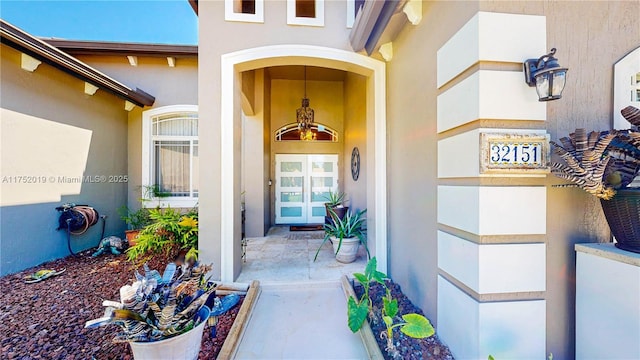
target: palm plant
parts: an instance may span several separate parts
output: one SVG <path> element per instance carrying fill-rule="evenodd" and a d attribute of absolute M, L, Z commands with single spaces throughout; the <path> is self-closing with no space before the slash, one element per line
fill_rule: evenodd
<path fill-rule="evenodd" d="M 354 212 L 348 210 L 342 218 L 339 217 L 333 209 L 329 209 L 332 221 L 324 225 L 325 235 L 323 241 L 315 254 L 314 261 L 316 260 L 321 249 L 328 239 L 334 237 L 338 242 L 336 253 L 337 254 L 341 248 L 343 239 L 357 237 L 366 250 L 368 258 L 370 258 L 366 237 L 366 230 L 363 225 L 367 222 L 364 216 L 366 209 Z"/>

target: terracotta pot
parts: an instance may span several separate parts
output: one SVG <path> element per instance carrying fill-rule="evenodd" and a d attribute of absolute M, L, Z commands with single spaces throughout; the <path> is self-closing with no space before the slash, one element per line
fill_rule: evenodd
<path fill-rule="evenodd" d="M 126 238 L 128 242 L 129 246 L 133 246 L 137 244 L 137 238 L 141 230 L 139 229 L 135 230 L 126 230 L 125 233 Z"/>

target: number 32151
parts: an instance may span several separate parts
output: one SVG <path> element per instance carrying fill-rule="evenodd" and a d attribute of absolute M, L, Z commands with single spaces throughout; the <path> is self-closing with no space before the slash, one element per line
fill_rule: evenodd
<path fill-rule="evenodd" d="M 493 143 L 490 147 L 490 162 L 496 164 L 540 164 L 541 143 Z"/>

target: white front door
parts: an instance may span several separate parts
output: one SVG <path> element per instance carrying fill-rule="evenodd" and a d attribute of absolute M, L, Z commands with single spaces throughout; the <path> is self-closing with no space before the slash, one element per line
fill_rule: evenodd
<path fill-rule="evenodd" d="M 277 154 L 276 155 L 275 224 L 319 224 L 324 223 L 326 197 L 330 190 L 337 191 L 338 185 L 338 155 Z"/>

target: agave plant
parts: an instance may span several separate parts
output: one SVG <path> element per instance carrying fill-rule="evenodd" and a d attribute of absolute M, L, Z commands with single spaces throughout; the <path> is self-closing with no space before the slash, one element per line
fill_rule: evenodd
<path fill-rule="evenodd" d="M 640 132 L 637 128 L 640 124 L 640 110 L 633 107 L 628 107 L 622 110 L 622 115 L 634 125 L 631 130 L 594 131 L 588 134 L 584 129 L 578 129 L 567 137 L 560 138 L 562 145 L 552 142 L 554 153 L 560 156 L 563 162 L 555 162 L 551 164 L 552 173 L 558 177 L 574 183 L 560 186 L 576 186 L 604 200 L 609 200 L 614 197 L 617 191 L 630 185 L 640 172 Z"/>
<path fill-rule="evenodd" d="M 206 279 L 206 274 L 211 270 L 211 266 L 202 265 L 191 267 L 187 264 L 177 267 L 174 263 L 170 263 L 166 268 L 162 276 L 155 270 L 150 270 L 145 263 L 144 270 L 144 276 L 136 271 L 136 281 L 131 285 L 126 285 L 120 288 L 120 302 L 106 301 L 102 304 L 107 307 L 103 317 L 89 321 L 84 326 L 88 328 L 111 324 L 120 325 L 121 331 L 112 341 L 117 342 L 144 342 L 157 341 L 179 335 L 192 329 L 206 319 L 197 318 L 198 311 L 205 303 L 215 289 L 213 284 Z"/>
<path fill-rule="evenodd" d="M 338 242 L 336 253 L 337 254 L 341 248 L 343 239 L 357 237 L 364 246 L 369 259 L 370 255 L 367 245 L 366 236 L 366 230 L 364 226 L 366 219 L 364 216 L 366 209 L 355 212 L 348 210 L 342 218 L 337 215 L 334 209 L 330 208 L 329 210 L 332 221 L 324 225 L 325 236 L 323 241 L 315 254 L 314 261 L 316 260 L 321 249 L 325 242 L 332 237 L 336 238 Z"/>

